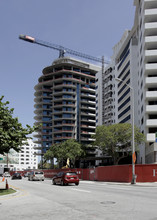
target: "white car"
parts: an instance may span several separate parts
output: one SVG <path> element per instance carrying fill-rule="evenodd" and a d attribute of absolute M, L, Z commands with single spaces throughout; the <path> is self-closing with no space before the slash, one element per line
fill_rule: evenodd
<path fill-rule="evenodd" d="M 5 177 L 10 177 L 10 173 L 8 172 L 6 172 L 2 175 Z"/>
<path fill-rule="evenodd" d="M 44 172 L 40 171 L 34 171 L 30 172 L 30 174 L 28 176 L 28 180 L 31 181 L 29 180 L 33 181 L 36 180 L 40 180 L 44 181 L 45 177 L 44 179 Z"/>
<path fill-rule="evenodd" d="M 24 172 L 24 177 L 28 177 L 30 174 L 30 172 L 26 172 L 25 174 Z"/>

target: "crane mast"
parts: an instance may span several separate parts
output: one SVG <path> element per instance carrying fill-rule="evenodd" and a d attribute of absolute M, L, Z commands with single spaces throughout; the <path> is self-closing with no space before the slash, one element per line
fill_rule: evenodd
<path fill-rule="evenodd" d="M 102 69 L 104 69 L 104 64 L 109 64 L 109 62 L 104 60 L 104 56 L 101 57 L 103 58 L 98 58 L 93 56 L 82 53 L 68 48 L 64 47 L 63 46 L 51 43 L 40 40 L 27 35 L 19 35 L 19 39 L 32 43 L 33 43 L 46 47 L 54 49 L 59 51 L 59 57 L 64 57 L 65 52 L 66 53 L 76 56 L 91 60 L 92 60 L 96 62 L 102 63 Z"/>

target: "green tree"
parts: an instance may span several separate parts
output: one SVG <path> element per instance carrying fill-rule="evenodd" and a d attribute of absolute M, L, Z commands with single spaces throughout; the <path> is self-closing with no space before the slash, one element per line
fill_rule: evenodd
<path fill-rule="evenodd" d="M 131 124 L 127 123 L 118 123 L 120 124 L 115 124 L 107 126 L 103 125 L 96 128 L 96 134 L 92 136 L 95 140 L 94 145 L 98 147 L 105 155 L 112 156 L 114 164 L 118 164 L 121 159 L 128 156 L 131 152 L 132 131 L 132 127 Z M 145 137 L 139 130 L 135 125 L 135 147 L 137 152 L 138 150 L 138 145 L 145 141 Z"/>
<path fill-rule="evenodd" d="M 11 148 L 18 152 L 20 151 L 20 147 L 23 143 L 23 142 L 27 143 L 27 135 L 31 134 L 33 132 L 39 128 L 37 127 L 32 127 L 28 125 L 26 125 L 26 128 L 23 128 L 21 123 L 18 122 L 18 118 L 13 118 L 13 113 L 14 109 L 9 109 L 9 107 L 7 105 L 9 104 L 8 100 L 7 102 L 2 102 L 2 99 L 4 98 L 3 95 L 0 99 L 0 154 L 4 154 L 9 152 Z"/>
<path fill-rule="evenodd" d="M 52 145 L 48 151 L 44 154 L 44 158 L 47 160 L 52 160 L 53 158 L 57 158 L 57 162 L 67 161 L 69 159 L 74 166 L 75 164 L 75 160 L 84 155 L 85 153 L 85 152 L 82 148 L 80 143 L 73 139 L 70 139 L 61 143 Z"/>

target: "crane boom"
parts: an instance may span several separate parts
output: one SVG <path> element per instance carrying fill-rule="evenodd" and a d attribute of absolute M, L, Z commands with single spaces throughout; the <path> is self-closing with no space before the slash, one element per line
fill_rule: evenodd
<path fill-rule="evenodd" d="M 89 55 L 73 50 L 62 46 L 60 45 L 54 44 L 40 40 L 27 35 L 19 35 L 19 39 L 21 39 L 27 41 L 31 43 L 39 44 L 39 45 L 54 49 L 59 51 L 59 57 L 64 57 L 65 52 L 66 53 L 74 55 L 80 57 L 95 61 L 95 62 L 99 62 L 103 64 L 102 65 L 103 67 L 104 63 L 108 64 L 109 63 L 108 61 L 104 61 L 104 57 L 100 58 L 99 58 Z"/>

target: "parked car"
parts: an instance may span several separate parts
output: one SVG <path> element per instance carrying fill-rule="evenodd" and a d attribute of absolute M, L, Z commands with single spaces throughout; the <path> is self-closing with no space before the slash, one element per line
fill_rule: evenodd
<path fill-rule="evenodd" d="M 40 180 L 44 181 L 45 177 L 44 176 L 44 172 L 40 171 L 33 171 L 29 173 L 28 178 L 29 182 L 31 180 L 32 181 L 36 180 Z"/>
<path fill-rule="evenodd" d="M 24 177 L 28 177 L 30 174 L 30 172 L 26 172 L 25 174 L 24 172 Z"/>
<path fill-rule="evenodd" d="M 10 173 L 8 172 L 6 172 L 2 175 L 5 177 L 10 177 Z"/>
<path fill-rule="evenodd" d="M 19 173 L 14 173 L 11 178 L 12 180 L 15 179 L 22 179 L 22 175 Z"/>
<path fill-rule="evenodd" d="M 68 171 L 66 172 L 60 172 L 53 177 L 52 180 L 52 184 L 54 185 L 59 184 L 64 185 L 68 185 L 70 183 L 75 183 L 75 185 L 79 185 L 79 178 L 77 174 L 78 173 Z"/>

